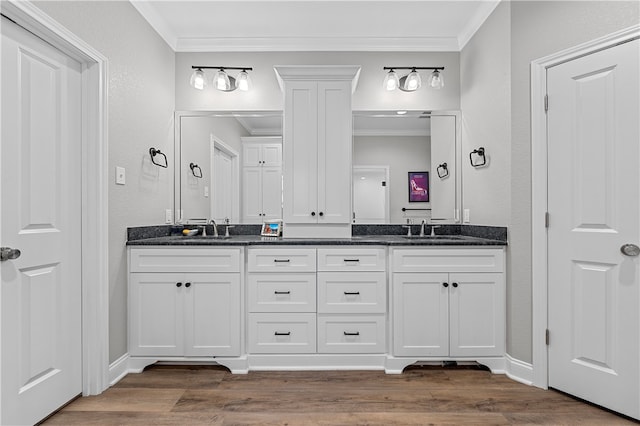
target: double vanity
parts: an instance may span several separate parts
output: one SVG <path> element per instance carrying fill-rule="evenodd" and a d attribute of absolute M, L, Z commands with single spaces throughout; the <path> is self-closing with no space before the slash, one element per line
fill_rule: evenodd
<path fill-rule="evenodd" d="M 332 369 L 379 369 L 398 374 L 408 365 L 421 361 L 475 361 L 497 371 L 503 371 L 505 347 L 505 289 L 504 266 L 505 228 L 446 225 L 439 231 L 447 234 L 427 237 L 399 235 L 355 235 L 350 238 L 276 238 L 237 234 L 225 237 L 171 235 L 172 226 L 130 229 L 128 245 L 129 268 L 129 348 L 131 365 L 135 370 L 158 361 L 218 362 L 237 374 L 251 370 Z M 354 226 L 354 234 L 376 231 L 390 233 L 400 226 Z M 236 232 L 255 232 L 256 226 L 238 226 Z"/>

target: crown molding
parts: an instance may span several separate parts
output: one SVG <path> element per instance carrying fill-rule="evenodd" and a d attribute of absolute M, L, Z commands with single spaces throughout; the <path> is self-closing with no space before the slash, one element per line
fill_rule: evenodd
<path fill-rule="evenodd" d="M 177 35 L 174 33 L 166 22 L 157 12 L 150 2 L 146 1 L 128 0 L 132 5 L 161 37 L 174 51 L 177 51 L 178 39 Z"/>
<path fill-rule="evenodd" d="M 455 50 L 461 51 L 484 23 L 488 17 L 492 14 L 496 7 L 500 4 L 501 0 L 487 0 L 482 2 L 481 3 L 481 8 L 468 23 L 461 33 L 458 38 L 458 48 Z"/>
<path fill-rule="evenodd" d="M 440 52 L 459 51 L 458 38 L 454 37 L 275 37 L 219 38 L 177 38 L 175 50 L 179 52 L 277 52 L 300 51 L 369 51 L 376 52 L 380 51 L 399 52 Z"/>

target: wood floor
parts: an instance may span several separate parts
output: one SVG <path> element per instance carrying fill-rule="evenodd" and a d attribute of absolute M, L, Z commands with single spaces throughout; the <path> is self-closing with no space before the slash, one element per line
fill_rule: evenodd
<path fill-rule="evenodd" d="M 526 424 L 565 425 L 612 425 L 635 424 L 628 420 L 555 391 L 546 391 L 517 383 L 504 376 L 477 369 L 452 369 L 428 367 L 410 367 L 401 375 L 386 375 L 382 372 L 363 371 L 291 372 L 252 372 L 247 375 L 233 375 L 221 367 L 152 366 L 140 374 L 131 374 L 101 395 L 77 399 L 46 421 L 46 425 L 291 425 L 420 425 L 435 424 L 458 425 L 477 424 L 488 425 Z"/>

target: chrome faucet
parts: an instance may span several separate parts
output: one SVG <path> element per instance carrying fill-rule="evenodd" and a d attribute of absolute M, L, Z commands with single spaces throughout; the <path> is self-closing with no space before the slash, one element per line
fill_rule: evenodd
<path fill-rule="evenodd" d="M 420 237 L 424 237 L 425 235 L 425 226 L 427 221 L 424 218 L 421 222 L 420 231 L 419 235 Z"/>
<path fill-rule="evenodd" d="M 209 222 L 209 224 L 213 225 L 214 237 L 218 237 L 219 236 L 218 232 L 217 225 L 214 219 L 211 219 Z"/>

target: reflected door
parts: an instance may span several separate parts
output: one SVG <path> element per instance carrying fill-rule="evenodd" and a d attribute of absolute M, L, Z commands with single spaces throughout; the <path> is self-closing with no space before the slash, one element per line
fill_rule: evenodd
<path fill-rule="evenodd" d="M 388 167 L 353 166 L 353 202 L 354 206 L 353 223 L 360 224 L 381 224 L 388 223 L 389 219 L 388 187 Z"/>
<path fill-rule="evenodd" d="M 219 223 L 223 223 L 225 219 L 233 220 L 233 193 L 234 189 L 233 174 L 233 160 L 232 156 L 215 147 L 214 152 L 213 194 L 212 201 L 212 208 L 213 218 Z"/>
<path fill-rule="evenodd" d="M 550 342 L 549 351 L 549 386 L 633 417 L 640 418 L 640 302 L 639 257 L 630 251 L 625 255 L 620 251 L 624 244 L 640 245 L 640 175 L 639 80 L 640 42 L 636 40 L 550 68 L 547 73 L 549 102 L 548 123 L 548 205 L 550 217 L 548 236 L 548 297 Z"/>

